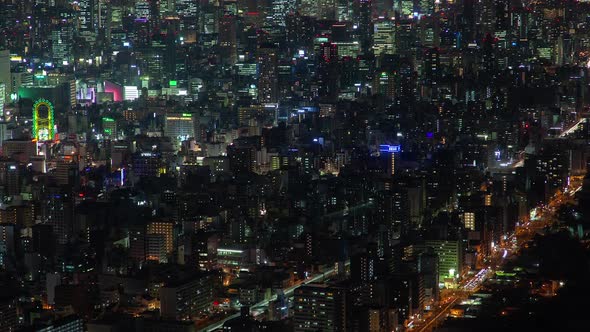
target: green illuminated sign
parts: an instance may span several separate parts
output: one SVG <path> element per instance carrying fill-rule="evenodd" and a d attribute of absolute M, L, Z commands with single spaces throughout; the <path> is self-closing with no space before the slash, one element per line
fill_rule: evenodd
<path fill-rule="evenodd" d="M 114 122 L 116 121 L 112 118 L 108 117 L 104 117 L 101 119 L 105 122 Z"/>
<path fill-rule="evenodd" d="M 496 271 L 495 274 L 500 277 L 512 277 L 516 276 L 516 273 L 501 271 Z"/>
<path fill-rule="evenodd" d="M 192 117 L 192 114 L 188 113 L 183 113 L 182 116 L 185 117 Z"/>
<path fill-rule="evenodd" d="M 177 86 L 177 81 L 175 80 L 171 80 L 170 79 L 169 84 L 170 87 Z"/>

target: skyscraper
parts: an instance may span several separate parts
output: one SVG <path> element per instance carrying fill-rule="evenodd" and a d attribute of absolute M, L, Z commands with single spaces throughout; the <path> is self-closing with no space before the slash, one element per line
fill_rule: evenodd
<path fill-rule="evenodd" d="M 380 19 L 374 23 L 373 44 L 373 48 L 375 56 L 378 57 L 383 54 L 395 54 L 395 22 L 387 18 L 382 18 L 384 19 Z"/>
<path fill-rule="evenodd" d="M 10 100 L 10 94 L 12 90 L 12 85 L 10 65 L 10 54 L 9 50 L 0 50 L 0 84 L 4 84 L 4 95 L 2 96 L 6 102 L 7 101 Z"/>
<path fill-rule="evenodd" d="M 191 137 L 195 137 L 195 122 L 192 113 L 168 113 L 165 117 L 165 135 L 170 138 L 177 143 L 186 140 Z"/>
<path fill-rule="evenodd" d="M 258 49 L 257 61 L 259 70 L 258 87 L 258 98 L 260 103 L 276 103 L 278 98 L 278 74 L 277 51 L 273 45 L 263 44 Z"/>

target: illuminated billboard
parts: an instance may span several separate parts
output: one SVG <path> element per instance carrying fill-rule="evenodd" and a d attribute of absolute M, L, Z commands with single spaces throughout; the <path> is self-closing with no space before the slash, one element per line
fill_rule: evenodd
<path fill-rule="evenodd" d="M 399 153 L 401 150 L 401 146 L 399 145 L 380 145 L 379 147 L 379 151 L 382 153 Z"/>
<path fill-rule="evenodd" d="M 41 141 L 48 141 L 53 139 L 55 135 L 54 120 L 54 108 L 51 102 L 45 99 L 41 98 L 41 99 L 36 100 L 33 106 L 33 122 L 32 135 L 34 140 Z"/>

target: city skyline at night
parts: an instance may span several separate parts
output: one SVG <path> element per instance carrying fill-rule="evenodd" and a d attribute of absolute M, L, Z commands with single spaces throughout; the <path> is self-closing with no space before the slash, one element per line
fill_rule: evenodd
<path fill-rule="evenodd" d="M 590 323 L 583 304 L 590 295 L 590 13 L 589 1 L 565 0 L 8 0 L 0 2 L 0 332 L 34 331 L 307 332 L 589 331 Z"/>

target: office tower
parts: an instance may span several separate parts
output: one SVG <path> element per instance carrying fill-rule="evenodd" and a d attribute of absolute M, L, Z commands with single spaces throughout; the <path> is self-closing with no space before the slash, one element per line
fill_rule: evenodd
<path fill-rule="evenodd" d="M 496 0 L 482 0 L 477 3 L 476 8 L 476 17 L 477 19 L 476 24 L 478 25 L 480 34 L 484 35 L 488 33 L 494 33 L 496 26 Z"/>
<path fill-rule="evenodd" d="M 295 12 L 296 6 L 296 1 L 286 0 L 272 0 L 272 5 L 269 16 L 273 25 L 285 27 L 286 23 L 286 17 L 291 14 Z"/>
<path fill-rule="evenodd" d="M 409 231 L 409 216 L 407 206 L 407 197 L 404 193 L 404 191 L 400 189 L 384 192 L 379 196 L 378 202 L 378 206 L 380 213 L 387 228 L 388 237 L 387 245 L 393 244 L 394 240 L 398 239 Z"/>
<path fill-rule="evenodd" d="M 53 177 L 58 185 L 68 186 L 72 188 L 77 188 L 79 184 L 80 177 L 79 176 L 79 165 L 77 161 L 74 161 L 68 158 L 69 159 L 60 159 L 56 161 L 56 167 L 54 172 Z M 71 155 L 67 156 L 71 158 Z"/>
<path fill-rule="evenodd" d="M 146 176 L 152 176 L 156 177 L 165 171 L 165 166 L 163 163 L 161 154 L 156 152 L 141 152 L 133 155 L 132 160 L 132 168 L 134 175 L 139 177 Z"/>
<path fill-rule="evenodd" d="M 129 238 L 129 257 L 133 260 L 137 262 L 143 262 L 146 258 L 146 227 L 142 225 L 131 225 L 128 230 Z"/>
<path fill-rule="evenodd" d="M 166 238 L 164 234 L 147 234 L 145 239 L 146 241 L 145 247 L 146 249 L 146 261 L 153 261 L 161 263 L 167 263 L 166 244 Z"/>
<path fill-rule="evenodd" d="M 419 39 L 422 47 L 429 48 L 438 47 L 441 43 L 441 33 L 440 28 L 441 24 L 439 19 L 435 16 L 427 16 L 421 18 L 419 22 Z M 449 34 L 450 32 L 445 30 L 445 34 Z M 448 45 L 453 43 L 450 40 L 447 44 Z"/>
<path fill-rule="evenodd" d="M 218 23 L 219 17 L 219 7 L 215 6 L 211 3 L 207 3 L 209 4 L 202 5 L 199 12 L 199 17 L 198 21 L 199 23 L 199 28 L 198 33 L 205 35 L 209 35 L 218 33 L 218 29 L 219 25 Z"/>
<path fill-rule="evenodd" d="M 40 254 L 48 258 L 52 258 L 55 250 L 55 240 L 53 231 L 52 226 L 46 223 L 47 224 L 36 224 L 31 227 L 32 234 L 31 239 L 31 252 Z"/>
<path fill-rule="evenodd" d="M 427 83 L 432 84 L 432 83 L 436 84 L 442 76 L 440 61 L 440 50 L 437 48 L 433 48 L 426 51 L 424 57 L 424 75 Z"/>
<path fill-rule="evenodd" d="M 333 287 L 323 284 L 310 284 L 296 288 L 294 292 L 294 332 L 301 332 L 324 331 L 342 332 L 347 331 L 346 308 L 346 294 L 344 289 Z"/>
<path fill-rule="evenodd" d="M 277 50 L 273 45 L 263 44 L 258 49 L 257 61 L 258 65 L 258 71 L 259 75 L 258 80 L 258 99 L 260 103 L 276 103 L 278 99 L 278 69 Z"/>
<path fill-rule="evenodd" d="M 395 0 L 394 7 L 394 8 L 401 16 L 406 18 L 413 15 L 414 11 L 414 1 L 412 0 Z"/>
<path fill-rule="evenodd" d="M 363 283 L 367 283 L 373 280 L 375 276 L 375 265 L 377 256 L 375 250 L 367 252 L 359 253 L 351 257 L 351 279 L 356 282 Z"/>
<path fill-rule="evenodd" d="M 376 306 L 371 306 L 366 309 L 366 313 L 363 318 L 360 330 L 363 331 L 373 332 L 388 331 L 396 331 L 400 329 L 399 324 L 398 312 L 397 309 L 380 306 L 374 305 Z"/>
<path fill-rule="evenodd" d="M 426 248 L 431 247 L 436 255 L 438 256 L 438 266 L 439 268 L 438 273 L 440 282 L 454 278 L 458 275 L 461 275 L 463 266 L 463 250 L 461 241 L 457 240 L 427 240 L 424 245 Z"/>
<path fill-rule="evenodd" d="M 374 24 L 373 43 L 373 48 L 374 54 L 377 58 L 383 54 L 387 54 L 390 55 L 395 53 L 395 23 L 393 20 L 386 18 L 377 20 Z"/>
<path fill-rule="evenodd" d="M 371 47 L 373 36 L 372 13 L 372 0 L 355 0 L 355 15 L 354 20 L 358 27 L 358 30 L 362 54 L 366 54 L 371 51 Z"/>
<path fill-rule="evenodd" d="M 57 66 L 67 65 L 72 62 L 71 54 L 72 52 L 73 30 L 71 26 L 66 25 L 62 25 L 55 28 L 51 33 L 52 56 Z"/>
<path fill-rule="evenodd" d="M 9 50 L 0 50 L 0 85 L 4 84 L 4 96 L 1 96 L 5 102 L 10 100 L 10 94 L 12 91 L 11 67 L 10 62 L 10 54 Z"/>
<path fill-rule="evenodd" d="M 336 19 L 340 22 L 351 21 L 353 16 L 353 6 L 351 1 L 347 0 L 336 0 Z"/>
<path fill-rule="evenodd" d="M 476 230 L 475 223 L 475 213 L 473 212 L 465 212 L 461 215 L 461 219 L 466 230 L 474 231 Z"/>
<path fill-rule="evenodd" d="M 0 297 L 0 331 L 12 332 L 16 331 L 18 325 L 17 304 L 16 297 L 13 297 L 8 294 L 6 296 Z"/>
<path fill-rule="evenodd" d="M 117 124 L 116 120 L 110 117 L 103 117 L 102 120 L 102 128 L 103 134 L 105 137 L 112 138 L 116 139 L 118 136 L 117 128 Z"/>
<path fill-rule="evenodd" d="M 426 301 L 438 301 L 439 297 L 439 259 L 435 252 L 434 252 L 433 248 L 426 248 L 426 250 L 418 255 L 418 270 L 423 277 L 424 283 L 424 288 Z"/>
<path fill-rule="evenodd" d="M 192 137 L 195 137 L 195 121 L 192 113 L 169 113 L 165 115 L 165 136 L 170 137 L 174 142 L 178 143 L 187 140 Z"/>
<path fill-rule="evenodd" d="M 161 317 L 170 319 L 189 320 L 192 316 L 206 311 L 212 306 L 213 302 L 214 275 L 204 273 L 184 280 L 172 281 L 161 287 L 159 292 Z"/>
<path fill-rule="evenodd" d="M 0 117 L 1 119 L 4 115 L 4 109 L 6 104 L 9 99 L 6 98 L 7 85 L 4 83 L 0 83 Z M 4 136 L 5 130 L 1 130 L 3 131 L 0 134 L 0 145 L 1 147 L 1 143 L 4 139 Z"/>
<path fill-rule="evenodd" d="M 495 28 L 497 31 L 504 30 L 504 31 L 510 29 L 511 11 L 511 5 L 510 7 L 511 2 L 508 0 L 495 0 Z"/>
<path fill-rule="evenodd" d="M 5 193 L 9 195 L 16 195 L 20 194 L 21 190 L 21 173 L 17 163 L 12 161 L 0 161 L 0 183 L 4 188 Z M 4 152 L 6 153 L 6 149 Z"/>
<path fill-rule="evenodd" d="M 256 150 L 252 147 L 240 147 L 233 145 L 227 147 L 227 153 L 229 160 L 229 165 L 230 169 L 234 174 L 245 173 L 249 173 L 254 171 L 255 161 L 255 154 Z"/>
<path fill-rule="evenodd" d="M 95 23 L 97 10 L 98 0 L 80 0 L 78 3 L 78 14 L 79 28 L 81 32 L 84 32 L 84 34 L 96 32 L 96 28 Z"/>
<path fill-rule="evenodd" d="M 317 0 L 316 2 L 318 7 L 317 8 L 318 12 L 317 13 L 317 17 L 321 19 L 325 19 L 332 20 L 335 18 L 336 12 L 336 1 L 338 0 Z"/>
<path fill-rule="evenodd" d="M 338 49 L 336 44 L 328 42 L 320 44 L 319 55 L 319 60 L 317 72 L 317 89 L 319 97 L 325 97 L 334 98 L 337 96 L 338 88 Z"/>
<path fill-rule="evenodd" d="M 176 0 L 175 3 L 175 10 L 178 15 L 182 18 L 191 18 L 195 20 L 195 22 L 198 15 L 199 3 L 198 1 L 188 0 Z"/>
<path fill-rule="evenodd" d="M 16 225 L 8 223 L 0 223 L 0 265 L 5 269 L 8 267 L 13 268 L 16 262 L 15 259 L 16 250 L 15 249 L 15 229 Z"/>
<path fill-rule="evenodd" d="M 177 76 L 182 73 L 183 64 L 178 55 L 177 44 L 179 42 L 180 20 L 176 17 L 167 17 L 164 21 L 162 25 L 165 26 L 165 34 L 162 36 L 164 44 L 162 48 L 163 56 L 163 69 L 164 77 L 173 82 L 178 78 L 183 76 Z"/>
<path fill-rule="evenodd" d="M 222 57 L 222 61 L 230 65 L 234 65 L 237 60 L 237 42 L 236 37 L 237 21 L 236 16 L 232 15 L 224 15 L 219 21 L 220 26 L 219 29 L 219 39 L 220 53 Z"/>
<path fill-rule="evenodd" d="M 145 0 L 139 0 L 135 1 L 135 16 L 139 18 L 143 18 L 150 19 L 152 15 L 151 6 L 149 1 Z"/>
<path fill-rule="evenodd" d="M 52 226 L 52 231 L 55 237 L 57 244 L 63 245 L 68 243 L 72 236 L 73 203 L 71 198 L 67 193 L 63 193 L 59 188 L 53 187 L 49 187 L 46 192 L 42 207 L 41 215 L 44 222 Z"/>
<path fill-rule="evenodd" d="M 419 0 L 419 13 L 422 15 L 432 15 L 434 12 L 435 0 Z"/>
<path fill-rule="evenodd" d="M 55 287 L 61 285 L 62 281 L 61 276 L 59 273 L 55 272 L 52 273 L 47 273 L 46 276 L 46 284 L 47 302 L 48 304 L 53 305 L 55 304 Z"/>
<path fill-rule="evenodd" d="M 310 17 L 318 17 L 319 15 L 319 2 L 314 0 L 300 0 L 298 3 L 298 8 L 297 12 L 303 16 Z"/>
<path fill-rule="evenodd" d="M 174 238 L 175 240 L 174 231 L 174 226 L 173 222 L 165 221 L 153 221 L 148 224 L 147 229 L 147 235 L 154 234 L 159 234 L 163 235 L 165 247 L 166 254 L 171 254 L 174 249 Z"/>
<path fill-rule="evenodd" d="M 297 51 L 301 47 L 309 47 L 312 43 L 312 33 L 314 29 L 313 23 L 313 19 L 309 17 L 301 15 L 298 11 L 296 13 L 288 15 L 287 20 L 286 34 L 287 44 L 293 52 Z"/>

